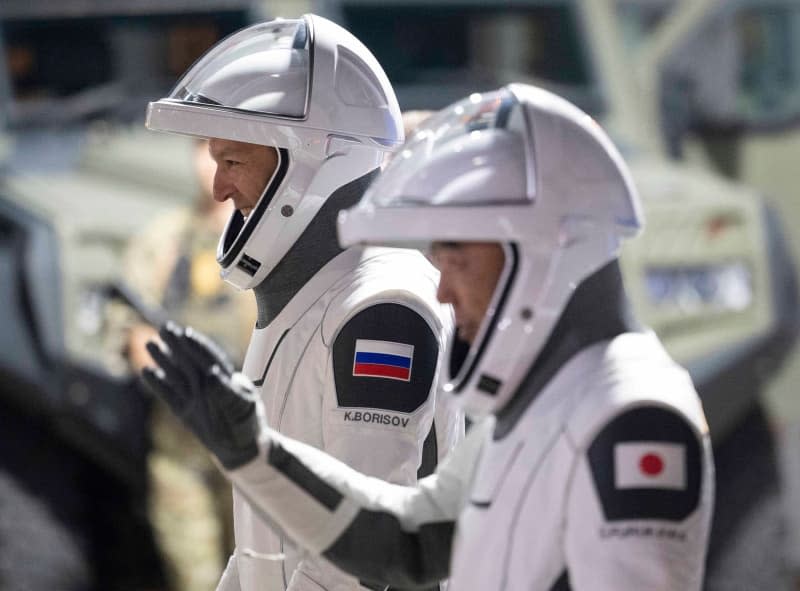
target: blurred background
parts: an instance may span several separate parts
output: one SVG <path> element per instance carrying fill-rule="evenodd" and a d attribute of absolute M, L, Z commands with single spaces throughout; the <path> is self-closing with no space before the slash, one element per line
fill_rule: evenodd
<path fill-rule="evenodd" d="M 644 201 L 648 230 L 624 252 L 623 266 L 634 306 L 691 374 L 702 397 L 714 441 L 717 466 L 717 497 L 706 588 L 717 590 L 800 589 L 800 355 L 794 347 L 798 331 L 797 263 L 800 259 L 800 181 L 800 0 L 283 0 L 0 0 L 0 590 L 212 590 L 231 546 L 229 493 L 202 451 L 138 386 L 133 374 L 141 362 L 141 344 L 165 316 L 199 325 L 224 343 L 233 357 L 240 359 L 249 335 L 254 303 L 220 283 L 214 256 L 216 239 L 229 212 L 209 200 L 209 169 L 202 143 L 143 130 L 146 102 L 164 96 L 182 73 L 210 46 L 231 32 L 257 20 L 316 12 L 349 28 L 375 53 L 393 83 L 403 109 L 438 109 L 463 96 L 518 81 L 542 85 L 575 102 L 605 126 L 630 163 Z"/>

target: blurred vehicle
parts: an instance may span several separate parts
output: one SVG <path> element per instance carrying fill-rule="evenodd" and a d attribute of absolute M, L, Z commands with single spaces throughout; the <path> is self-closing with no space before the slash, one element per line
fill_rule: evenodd
<path fill-rule="evenodd" d="M 136 130 L 148 97 L 162 96 L 198 54 L 224 35 L 262 16 L 293 16 L 310 10 L 344 24 L 375 53 L 395 86 L 402 109 L 440 108 L 463 96 L 516 81 L 538 84 L 568 97 L 606 126 L 630 163 L 645 204 L 649 229 L 623 255 L 631 296 L 643 319 L 657 331 L 673 356 L 689 369 L 701 394 L 717 446 L 735 437 L 741 425 L 758 412 L 759 393 L 791 348 L 797 336 L 796 279 L 779 218 L 756 190 L 679 158 L 701 150 L 723 170 L 737 161 L 724 137 L 797 120 L 798 48 L 800 21 L 794 0 L 513 0 L 495 4 L 473 0 L 161 0 L 152 3 L 121 0 L 1 0 L 0 120 L 7 129 L 0 185 L 0 349 L 0 402 L 42 422 L 55 438 L 135 497 L 144 493 L 145 403 L 116 359 L 107 355 L 103 309 L 108 298 L 121 295 L 150 315 L 120 283 L 120 256 L 127 239 L 158 211 L 190 200 L 195 188 L 189 174 L 190 142 Z"/>
<path fill-rule="evenodd" d="M 0 245 L 0 410 L 3 452 L 0 462 L 0 499 L 8 510 L 0 523 L 0 587 L 39 589 L 161 589 L 167 584 L 146 514 L 149 402 L 119 356 L 109 347 L 105 310 L 110 299 L 123 299 L 149 321 L 159 323 L 160 311 L 148 309 L 127 287 L 121 274 L 121 257 L 128 239 L 158 213 L 192 200 L 197 192 L 190 141 L 147 133 L 142 125 L 147 100 L 163 95 L 175 80 L 208 46 L 252 20 L 251 3 L 228 0 L 193 2 L 164 0 L 159 3 L 5 0 L 0 5 Z M 35 507 L 38 521 L 27 525 L 13 514 L 18 508 Z"/>
<path fill-rule="evenodd" d="M 752 50 L 752 30 L 775 23 L 774 10 L 795 6 L 791 0 L 700 0 L 686 4 L 671 0 L 515 0 L 495 6 L 475 1 L 362 0 L 275 2 L 247 0 L 174 0 L 140 6 L 119 0 L 106 2 L 5 0 L 0 11 L 6 58 L 0 67 L 0 96 L 8 96 L 2 113 L 14 138 L 6 159 L 6 198 L 63 226 L 62 277 L 66 278 L 62 311 L 70 311 L 60 323 L 70 356 L 96 364 L 103 331 L 93 311 L 102 305 L 103 290 L 95 287 L 116 277 L 114 270 L 125 239 L 158 210 L 191 199 L 192 179 L 174 178 L 189 149 L 172 138 L 152 138 L 118 124 L 140 120 L 142 104 L 168 86 L 205 47 L 263 13 L 312 10 L 340 21 L 362 39 L 379 58 L 396 87 L 403 109 L 439 108 L 470 92 L 487 90 L 515 80 L 536 83 L 561 93 L 602 122 L 611 132 L 631 164 L 646 205 L 648 231 L 623 259 L 636 306 L 678 359 L 689 368 L 702 392 L 716 441 L 725 437 L 755 401 L 761 378 L 775 368 L 793 340 L 797 324 L 787 305 L 795 303 L 794 278 L 778 222 L 755 190 L 675 158 L 692 130 L 760 127 L 799 117 L 800 108 L 775 86 L 775 54 Z M 735 369 L 734 392 L 726 378 L 724 392 L 713 384 Z M 782 20 L 785 29 L 800 35 L 800 18 Z M 58 186 L 59 196 L 42 188 Z"/>

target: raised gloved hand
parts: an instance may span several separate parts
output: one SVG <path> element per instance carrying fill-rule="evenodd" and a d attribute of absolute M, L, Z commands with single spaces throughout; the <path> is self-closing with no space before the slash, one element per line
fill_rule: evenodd
<path fill-rule="evenodd" d="M 164 400 L 171 409 L 219 460 L 226 469 L 232 470 L 245 464 L 258 455 L 258 425 L 254 386 L 241 374 L 235 373 L 232 365 L 225 355 L 211 339 L 189 327 L 184 328 L 169 321 L 158 333 L 168 349 L 162 349 L 155 341 L 149 341 L 146 347 L 158 367 L 147 367 L 142 370 L 143 381 L 157 395 Z"/>

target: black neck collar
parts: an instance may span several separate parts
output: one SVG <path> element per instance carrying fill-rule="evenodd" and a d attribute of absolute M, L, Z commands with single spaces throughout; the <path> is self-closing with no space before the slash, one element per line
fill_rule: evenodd
<path fill-rule="evenodd" d="M 339 211 L 351 207 L 357 203 L 379 171 L 376 169 L 339 188 L 330 196 L 298 239 L 269 275 L 254 289 L 258 311 L 257 328 L 264 328 L 274 319 L 305 284 L 326 264 L 343 251 L 338 242 L 336 224 Z"/>
<path fill-rule="evenodd" d="M 582 350 L 596 343 L 608 340 L 627 332 L 638 332 L 643 329 L 635 318 L 626 295 L 619 265 L 616 260 L 601 268 L 582 282 L 576 289 L 542 350 L 514 395 L 504 408 L 498 412 L 494 440 L 501 439 L 510 432 L 524 412 L 563 365 Z"/>

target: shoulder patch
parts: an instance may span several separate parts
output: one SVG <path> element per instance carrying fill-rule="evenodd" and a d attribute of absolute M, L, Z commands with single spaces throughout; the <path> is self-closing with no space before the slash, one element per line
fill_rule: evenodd
<path fill-rule="evenodd" d="M 697 435 L 684 418 L 673 410 L 651 406 L 631 409 L 615 417 L 596 437 L 589 448 L 587 454 L 592 476 L 605 517 L 609 521 L 648 519 L 682 521 L 698 507 L 702 483 L 702 449 Z"/>
<path fill-rule="evenodd" d="M 436 370 L 439 348 L 438 339 L 427 323 L 418 313 L 403 305 L 391 303 L 381 303 L 366 308 L 350 319 L 338 333 L 332 347 L 334 378 L 339 407 L 360 408 L 373 408 L 408 413 L 415 411 L 428 399 Z"/>

